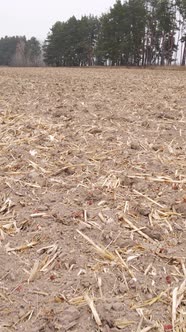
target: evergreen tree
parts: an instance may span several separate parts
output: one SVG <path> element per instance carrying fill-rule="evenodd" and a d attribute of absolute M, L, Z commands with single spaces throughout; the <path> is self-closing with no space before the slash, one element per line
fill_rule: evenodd
<path fill-rule="evenodd" d="M 44 60 L 47 65 L 62 66 L 76 66 L 89 64 L 89 65 L 93 64 L 94 58 L 94 51 L 98 33 L 99 25 L 99 21 L 96 17 L 90 16 L 83 16 L 79 21 L 73 16 L 66 22 L 58 22 L 53 26 L 49 35 L 44 44 L 43 51 L 44 49 Z"/>
<path fill-rule="evenodd" d="M 128 5 L 128 13 L 129 19 L 130 33 L 128 43 L 129 41 L 130 59 L 130 63 L 135 65 L 139 65 L 143 57 L 143 42 L 145 31 L 147 15 L 145 7 L 145 1 L 143 0 L 129 0 Z"/>
<path fill-rule="evenodd" d="M 65 42 L 64 37 L 64 31 L 65 23 L 63 22 L 56 22 L 51 29 L 50 33 L 49 33 L 47 38 L 44 43 L 43 48 L 44 56 L 44 60 L 47 65 L 60 66 L 64 65 L 63 64 L 63 56 L 64 58 L 63 49 L 63 43 Z"/>

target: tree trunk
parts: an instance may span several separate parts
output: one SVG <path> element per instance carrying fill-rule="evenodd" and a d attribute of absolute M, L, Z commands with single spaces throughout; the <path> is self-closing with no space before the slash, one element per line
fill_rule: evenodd
<path fill-rule="evenodd" d="M 181 65 L 184 66 L 185 66 L 186 62 L 186 41 L 185 39 L 184 45 L 184 49 L 183 54 L 182 61 Z"/>
<path fill-rule="evenodd" d="M 164 66 L 165 62 L 165 44 L 164 46 L 165 42 L 165 33 L 163 33 L 162 41 L 161 54 L 161 66 Z"/>

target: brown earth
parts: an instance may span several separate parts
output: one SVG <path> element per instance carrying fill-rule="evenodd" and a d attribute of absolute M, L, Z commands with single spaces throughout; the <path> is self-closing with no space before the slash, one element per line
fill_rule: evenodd
<path fill-rule="evenodd" d="M 186 324 L 186 281 L 185 259 L 186 255 L 186 77 L 186 71 L 117 69 L 12 69 L 0 68 L 0 313 L 0 331 L 46 332 L 51 331 L 92 332 L 171 331 L 175 323 L 175 331 L 184 332 Z"/>

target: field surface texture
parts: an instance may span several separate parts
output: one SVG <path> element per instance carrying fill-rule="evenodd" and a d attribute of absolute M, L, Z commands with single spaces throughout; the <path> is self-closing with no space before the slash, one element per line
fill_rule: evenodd
<path fill-rule="evenodd" d="M 59 331 L 84 332 L 128 332 L 167 331 L 186 332 L 186 129 L 186 71 L 170 70 L 104 69 L 12 69 L 0 68 L 0 75 L 0 331 L 47 332 Z"/>

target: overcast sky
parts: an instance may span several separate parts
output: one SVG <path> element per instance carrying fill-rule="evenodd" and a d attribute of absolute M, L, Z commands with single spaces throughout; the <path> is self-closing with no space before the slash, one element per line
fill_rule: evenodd
<path fill-rule="evenodd" d="M 41 40 L 45 39 L 49 30 L 56 21 L 61 21 L 66 20 L 73 15 L 74 15 L 78 18 L 85 14 L 87 15 L 90 14 L 99 15 L 104 12 L 109 10 L 109 9 L 115 2 L 115 0 L 0 0 L 0 37 L 17 35 L 26 35 L 29 39 L 31 36 L 35 36 Z"/>

